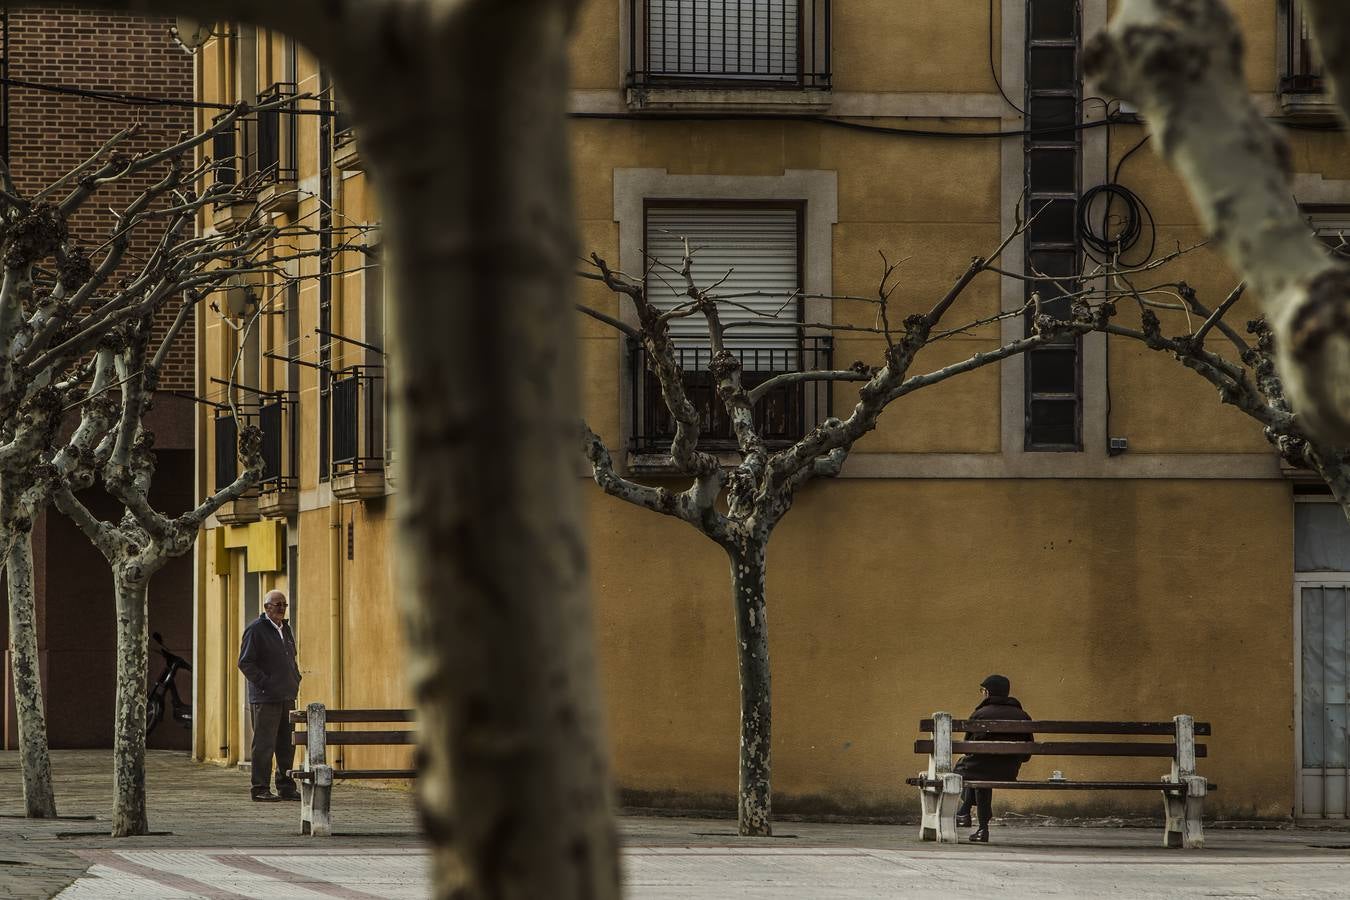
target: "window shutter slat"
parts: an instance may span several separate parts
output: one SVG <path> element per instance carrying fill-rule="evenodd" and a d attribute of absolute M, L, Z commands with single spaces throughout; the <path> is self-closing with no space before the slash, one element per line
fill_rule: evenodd
<path fill-rule="evenodd" d="M 650 209 L 647 216 L 647 253 L 658 262 L 647 280 L 649 294 L 656 307 L 667 311 L 688 302 L 680 272 L 686 237 L 695 256 L 692 271 L 696 287 L 706 290 L 721 280 L 713 294 L 725 300 L 718 305 L 721 319 L 727 326 L 726 345 L 740 354 L 748 370 L 784 370 L 798 368 L 799 334 L 798 210 L 792 209 Z M 671 334 L 682 353 L 696 355 L 700 369 L 708 365 L 708 325 L 701 314 L 671 320 Z"/>

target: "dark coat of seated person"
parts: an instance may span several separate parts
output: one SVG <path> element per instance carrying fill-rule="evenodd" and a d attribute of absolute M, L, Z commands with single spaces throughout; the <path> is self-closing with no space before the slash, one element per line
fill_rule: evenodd
<path fill-rule="evenodd" d="M 990 675 L 980 684 L 984 696 L 968 720 L 1032 721 L 1032 717 L 1024 710 L 1020 701 L 1010 695 L 1010 681 L 1002 675 Z M 1022 764 L 1030 759 L 1030 755 L 970 753 L 962 757 L 953 769 L 968 780 L 1016 781 Z M 979 827 L 968 837 L 971 842 L 988 842 L 988 825 L 992 815 L 992 788 L 966 788 L 963 792 L 961 804 L 957 811 L 957 824 L 970 825 L 969 815 L 971 807 L 978 805 Z M 1031 733 L 969 730 L 964 739 L 968 741 L 1033 741 L 1034 737 Z"/>

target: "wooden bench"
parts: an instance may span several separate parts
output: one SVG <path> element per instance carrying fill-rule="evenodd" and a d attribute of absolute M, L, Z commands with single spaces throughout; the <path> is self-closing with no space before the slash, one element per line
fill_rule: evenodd
<path fill-rule="evenodd" d="M 1190 715 L 1178 715 L 1170 722 L 1013 721 L 953 719 L 949 713 L 936 712 L 931 719 L 920 719 L 919 730 L 934 737 L 915 741 L 914 752 L 930 756 L 927 771 L 905 782 L 919 787 L 922 806 L 921 839 L 926 841 L 957 842 L 955 813 L 964 787 L 1004 790 L 1069 790 L 1102 791 L 1156 790 L 1162 792 L 1165 814 L 1163 847 L 1203 848 L 1202 812 L 1205 795 L 1217 787 L 1195 772 L 1195 759 L 1207 756 L 1207 746 L 1195 743 L 1195 735 L 1211 735 L 1210 723 L 1193 721 Z M 953 755 L 970 753 L 1000 755 L 1170 758 L 1170 772 L 1153 781 L 1000 781 L 968 779 L 953 771 Z M 953 732 L 1025 733 L 1074 735 L 1167 736 L 1172 740 L 1158 742 L 1056 741 L 975 741 L 953 740 Z"/>
<path fill-rule="evenodd" d="M 319 836 L 331 836 L 331 793 L 334 780 L 379 779 L 414 779 L 418 773 L 411 769 L 335 769 L 327 763 L 327 746 L 396 746 L 417 744 L 417 732 L 406 730 L 356 731 L 330 730 L 327 726 L 331 723 L 389 724 L 415 721 L 413 709 L 327 709 L 323 704 L 310 703 L 305 711 L 291 711 L 290 722 L 304 725 L 304 730 L 295 731 L 293 743 L 307 748 L 302 769 L 291 770 L 288 774 L 301 785 L 301 833 Z"/>

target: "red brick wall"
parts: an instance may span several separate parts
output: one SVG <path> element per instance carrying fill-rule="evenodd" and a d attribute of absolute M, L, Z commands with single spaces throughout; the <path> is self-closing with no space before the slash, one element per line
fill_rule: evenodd
<path fill-rule="evenodd" d="M 47 6 L 14 10 L 9 13 L 9 76 L 14 79 L 131 94 L 187 100 L 193 99 L 193 60 L 170 40 L 170 19 L 150 19 L 80 10 L 61 3 Z M 143 123 L 147 133 L 127 145 L 130 151 L 162 147 L 193 127 L 193 110 L 180 106 L 137 107 L 13 86 L 9 88 L 9 159 L 18 187 L 25 192 L 37 191 L 90 157 L 104 141 L 131 123 Z M 73 222 L 71 231 L 87 245 L 97 246 L 107 237 L 113 222 L 109 207 L 121 209 L 163 172 L 102 191 Z M 194 390 L 193 329 L 190 322 L 174 345 L 160 383 L 163 390 Z M 135 241 L 130 255 L 141 258 L 153 243 L 154 236 L 148 232 Z M 166 327 L 177 310 L 166 310 L 160 327 Z"/>

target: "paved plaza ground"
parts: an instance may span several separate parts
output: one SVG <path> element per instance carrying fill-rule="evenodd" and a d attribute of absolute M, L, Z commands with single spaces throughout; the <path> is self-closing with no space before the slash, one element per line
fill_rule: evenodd
<path fill-rule="evenodd" d="M 990 846 L 923 844 L 911 826 L 780 823 L 778 836 L 767 840 L 741 840 L 728 820 L 626 816 L 621 821 L 628 896 L 636 900 L 899 898 L 1118 897 L 1275 897 L 1344 898 L 1350 894 L 1350 831 L 1301 828 L 1256 829 L 1210 828 L 1204 851 L 1164 851 L 1156 828 L 1057 827 L 996 823 Z M 420 898 L 428 896 L 424 852 L 408 793 L 342 784 L 335 793 L 335 837 L 321 841 L 299 835 L 297 804 L 251 804 L 244 772 L 194 764 L 183 754 L 155 751 L 148 756 L 151 836 L 114 841 L 106 836 L 111 795 L 110 758 L 106 752 L 57 752 L 54 761 L 62 819 L 42 823 L 22 819 L 17 755 L 0 752 L 0 898 L 141 898 L 145 900 L 197 898 Z"/>

